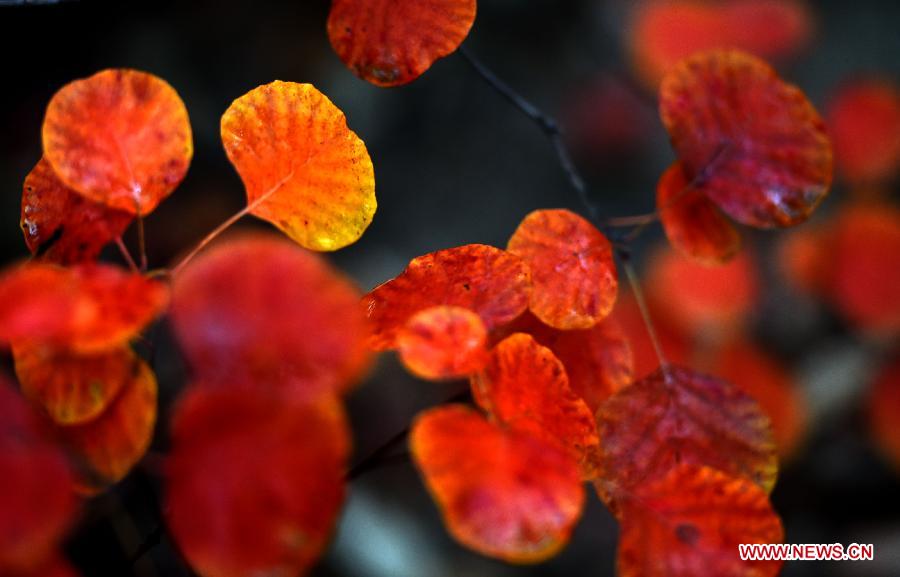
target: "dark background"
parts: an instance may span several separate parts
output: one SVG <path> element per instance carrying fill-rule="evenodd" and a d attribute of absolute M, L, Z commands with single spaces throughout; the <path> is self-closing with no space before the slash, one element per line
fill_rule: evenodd
<path fill-rule="evenodd" d="M 4 263 L 27 255 L 18 226 L 21 181 L 40 156 L 40 128 L 45 105 L 61 84 L 108 67 L 137 67 L 164 77 L 179 91 L 190 112 L 197 150 L 185 183 L 146 221 L 151 266 L 164 266 L 244 204 L 242 184 L 225 157 L 218 136 L 219 117 L 234 98 L 273 79 L 312 82 L 346 112 L 351 127 L 366 141 L 376 169 L 379 210 L 363 240 L 331 257 L 366 289 L 397 274 L 412 256 L 473 241 L 503 246 L 520 219 L 534 208 L 563 206 L 582 211 L 542 133 L 480 80 L 457 54 L 441 61 L 413 85 L 389 90 L 375 88 L 355 78 L 332 52 L 325 33 L 328 2 L 200 1 L 69 1 L 49 6 L 0 7 L 0 257 Z M 879 458 L 868 436 L 860 399 L 872 371 L 876 352 L 818 309 L 800 305 L 774 279 L 769 285 L 756 327 L 793 370 L 809 394 L 813 418 L 811 436 L 799 456 L 784 468 L 773 497 L 792 543 L 875 543 L 875 563 L 788 563 L 784 576 L 900 576 L 900 476 Z M 632 81 L 623 45 L 630 2 L 609 0 L 480 0 L 478 19 L 466 45 L 506 80 L 551 114 L 570 119 L 572 96 L 601 77 L 619 82 L 636 105 L 632 118 L 647 125 L 640 147 L 611 151 L 582 151 L 576 155 L 600 209 L 608 216 L 652 211 L 655 180 L 673 158 L 653 109 L 655 97 Z M 445 534 L 435 509 L 410 465 L 406 462 L 374 470 L 353 483 L 334 545 L 313 574 L 355 577 L 432 577 L 482 575 L 613 575 L 617 526 L 601 504 L 593 497 L 569 547 L 555 560 L 533 567 L 509 567 L 464 551 Z M 813 3 L 818 23 L 815 43 L 781 70 L 821 107 L 838 83 L 869 72 L 900 79 L 900 3 L 888 0 L 833 0 Z M 132 569 L 126 559 L 158 522 L 156 466 L 166 439 L 161 426 L 152 457 L 116 488 L 90 502 L 67 550 L 84 576 L 189 576 L 167 538 Z M 416 382 L 385 357 L 371 379 L 349 399 L 360 458 L 405 426 L 416 410 L 450 396 L 457 386 Z M 162 420 L 182 380 L 176 351 L 164 345 L 159 364 Z M 839 185 L 821 212 L 832 211 L 846 193 Z M 773 233 L 760 240 L 760 255 L 771 255 Z M 656 228 L 645 237 L 650 245 L 661 240 Z M 266 226 L 248 219 L 239 226 Z M 639 259 L 649 245 L 638 245 Z"/>

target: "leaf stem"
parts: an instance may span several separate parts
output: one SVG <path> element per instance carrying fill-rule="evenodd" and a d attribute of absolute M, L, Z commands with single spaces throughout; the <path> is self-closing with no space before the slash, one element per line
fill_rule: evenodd
<path fill-rule="evenodd" d="M 115 242 L 118 249 L 124 260 L 125 260 L 132 272 L 137 273 L 139 272 L 139 269 L 131 254 L 121 236 L 116 237 Z"/>
<path fill-rule="evenodd" d="M 148 262 L 146 248 L 144 218 L 140 211 L 137 213 L 137 225 L 138 241 L 140 261 L 140 271 L 145 273 L 148 268 Z"/>
<path fill-rule="evenodd" d="M 648 307 L 646 301 L 637 273 L 631 260 L 631 256 L 628 249 L 617 249 L 617 254 L 624 270 L 634 297 L 639 309 L 665 379 L 668 383 L 670 379 L 669 363 L 665 355 Z"/>
<path fill-rule="evenodd" d="M 203 238 L 171 271 L 171 276 L 175 276 L 200 252 L 211 242 L 221 234 L 244 216 L 251 210 L 251 206 L 248 205 L 230 217 Z"/>

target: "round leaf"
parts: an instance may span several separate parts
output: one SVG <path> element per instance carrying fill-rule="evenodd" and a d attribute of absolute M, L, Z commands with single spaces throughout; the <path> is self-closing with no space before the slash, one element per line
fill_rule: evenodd
<path fill-rule="evenodd" d="M 412 316 L 397 337 L 398 348 L 402 362 L 414 374 L 427 379 L 445 379 L 466 376 L 478 370 L 484 365 L 487 355 L 486 343 L 487 332 L 479 316 L 466 308 L 447 306 L 436 306 L 421 311 Z"/>

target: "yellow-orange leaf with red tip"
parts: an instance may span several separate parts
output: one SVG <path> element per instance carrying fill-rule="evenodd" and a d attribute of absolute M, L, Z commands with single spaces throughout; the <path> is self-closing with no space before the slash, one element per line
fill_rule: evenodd
<path fill-rule="evenodd" d="M 135 357 L 128 380 L 123 385 L 119 393 L 99 416 L 92 420 L 74 425 L 58 425 L 56 429 L 61 442 L 67 447 L 80 477 L 76 485 L 82 492 L 93 493 L 121 480 L 145 454 L 151 442 L 157 417 L 157 380 L 151 368 L 141 359 Z"/>
<path fill-rule="evenodd" d="M 371 222 L 376 209 L 374 169 L 364 142 L 348 128 L 345 116 L 327 97 L 310 84 L 277 81 L 257 87 L 234 101 L 221 118 L 221 138 L 228 157 L 244 183 L 250 213 L 273 224 L 303 247 L 318 251 L 334 251 L 357 241 Z"/>
<path fill-rule="evenodd" d="M 319 257 L 275 235 L 248 235 L 221 242 L 200 255 L 174 278 L 171 317 L 176 336 L 196 377 L 209 382 L 254 382 L 263 385 L 297 385 L 314 394 L 345 391 L 356 381 L 367 364 L 365 320 L 358 306 L 360 294 L 354 285 Z"/>
<path fill-rule="evenodd" d="M 28 573 L 42 568 L 54 554 L 75 513 L 75 502 L 72 490 L 72 477 L 64 455 L 47 437 L 44 424 L 4 378 L 0 378 L 0 476 L 3 480 L 3 489 L 0 493 L 0 574 Z"/>
<path fill-rule="evenodd" d="M 65 265 L 96 260 L 104 246 L 122 235 L 134 218 L 132 214 L 111 208 L 82 196 L 61 182 L 43 157 L 24 180 L 20 224 L 28 247 L 32 254 L 44 260 Z"/>
<path fill-rule="evenodd" d="M 693 55 L 679 62 L 663 79 L 660 89 L 660 114 L 687 178 L 696 181 L 697 191 L 705 195 L 727 215 L 745 225 L 763 228 L 791 226 L 805 220 L 828 192 L 832 175 L 832 151 L 824 123 L 801 90 L 783 81 L 769 65 L 754 56 L 735 50 L 714 50 Z"/>
<path fill-rule="evenodd" d="M 344 471 L 350 446 L 349 430 L 340 404 L 328 396 L 312 402 L 288 388 L 225 386 L 221 383 L 216 386 L 194 386 L 177 405 L 172 421 L 172 452 L 166 468 L 167 490 L 166 498 L 168 526 L 174 540 L 194 569 L 205 577 L 245 577 L 249 575 L 304 575 L 322 552 L 330 537 L 345 493 Z"/>
<path fill-rule="evenodd" d="M 598 411 L 597 417 L 601 446 L 601 485 L 628 490 L 650 480 L 664 475 L 677 464 L 682 463 L 710 466 L 734 475 L 748 478 L 770 492 L 774 485 L 777 471 L 776 450 L 769 421 L 755 400 L 731 383 L 686 369 L 670 365 L 624 389 L 609 399 Z"/>
<path fill-rule="evenodd" d="M 559 330 L 546 325 L 527 311 L 503 330 L 504 336 L 517 332 L 530 334 L 540 345 L 548 348 L 563 363 L 572 391 L 581 397 L 593 413 L 611 395 L 632 382 L 634 377 L 634 359 L 630 342 L 619 323 L 609 316 L 591 328 L 584 330 Z"/>
<path fill-rule="evenodd" d="M 485 369 L 472 378 L 473 394 L 479 406 L 500 423 L 514 429 L 527 431 L 535 436 L 557 443 L 566 450 L 579 465 L 583 478 L 590 479 L 596 474 L 595 463 L 599 440 L 593 413 L 585 402 L 571 388 L 563 365 L 549 349 L 538 344 L 531 335 L 516 333 L 503 340 L 492 349 Z"/>
<path fill-rule="evenodd" d="M 101 264 L 86 264 L 65 268 L 39 263 L 30 263 L 6 272 L 0 279 L 0 342 L 14 342 L 24 346 L 45 345 L 68 349 L 74 353 L 89 354 L 121 346 L 136 336 L 143 328 L 164 311 L 168 304 L 169 292 L 165 284 L 109 265 Z"/>
<path fill-rule="evenodd" d="M 425 379 L 445 379 L 466 376 L 480 369 L 487 360 L 487 332 L 481 319 L 477 314 L 465 308 L 449 306 L 437 306 L 420 311 L 412 316 L 397 336 L 397 345 L 401 360 L 410 371 Z"/>
<path fill-rule="evenodd" d="M 124 385 L 132 380 L 138 361 L 133 352 L 125 346 L 89 355 L 81 355 L 50 347 L 31 345 L 32 346 L 13 346 L 15 368 L 22 392 L 31 402 L 45 411 L 55 423 L 65 425 L 81 423 L 92 420 L 102 413 L 116 397 Z"/>
<path fill-rule="evenodd" d="M 782 525 L 765 492 L 748 480 L 732 476 L 712 468 L 685 463 L 675 467 L 660 478 L 638 486 L 617 500 L 617 515 L 621 524 L 617 561 L 618 573 L 621 577 L 694 577 L 701 575 L 724 577 L 776 577 L 781 567 L 782 561 L 742 561 L 738 553 L 738 544 L 764 544 L 781 543 L 784 537 Z"/>
<path fill-rule="evenodd" d="M 604 235 L 585 219 L 568 210 L 535 210 L 523 220 L 509 241 L 507 248 L 510 253 L 520 256 L 530 266 L 533 285 L 529 308 L 540 320 L 552 327 L 565 330 L 590 328 L 609 314 L 614 304 L 617 291 L 617 279 L 611 244 Z"/>
<path fill-rule="evenodd" d="M 576 464 L 562 448 L 521 431 L 506 430 L 489 422 L 476 411 L 460 405 L 446 405 L 420 413 L 413 424 L 410 437 L 410 448 L 414 460 L 441 512 L 447 529 L 458 542 L 480 553 L 509 562 L 522 563 L 540 562 L 556 554 L 567 542 L 584 506 L 584 491 Z"/>
<path fill-rule="evenodd" d="M 362 307 L 369 319 L 371 328 L 369 346 L 376 350 L 395 349 L 397 336 L 412 315 L 424 309 L 439 305 L 464 307 L 477 313 L 488 330 L 501 326 L 515 319 L 526 309 L 531 289 L 531 278 L 528 267 L 520 258 L 500 249 L 485 245 L 471 244 L 430 253 L 413 259 L 399 276 L 375 288 L 363 298 Z"/>
<path fill-rule="evenodd" d="M 681 164 L 677 161 L 667 169 L 660 179 L 657 189 L 657 210 L 666 235 L 673 247 L 686 256 L 703 264 L 721 264 L 731 259 L 741 249 L 741 235 L 724 214 L 685 177 Z"/>
<path fill-rule="evenodd" d="M 192 133 L 186 108 L 175 90 L 163 80 L 149 73 L 127 69 L 107 69 L 87 78 L 74 81 L 61 88 L 49 102 L 43 125 L 44 157 L 64 184 L 89 199 L 131 214 L 147 215 L 176 188 L 186 173 L 193 153 Z"/>
<path fill-rule="evenodd" d="M 476 0 L 333 0 L 327 24 L 328 35 L 334 49 L 343 62 L 359 77 L 378 86 L 397 86 L 413 81 L 430 68 L 435 61 L 454 52 L 466 37 L 474 22 L 476 11 Z"/>

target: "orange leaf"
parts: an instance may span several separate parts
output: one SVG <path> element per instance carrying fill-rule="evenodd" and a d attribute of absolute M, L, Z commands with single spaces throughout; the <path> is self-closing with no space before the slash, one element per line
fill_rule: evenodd
<path fill-rule="evenodd" d="M 364 142 L 348 128 L 344 114 L 324 95 L 311 85 L 277 81 L 256 88 L 233 102 L 221 118 L 221 137 L 228 157 L 243 180 L 248 200 L 248 212 L 273 224 L 303 247 L 318 251 L 334 251 L 357 241 L 371 222 L 376 209 L 374 170 Z"/>
<path fill-rule="evenodd" d="M 882 369 L 877 376 L 868 394 L 868 409 L 871 430 L 875 441 L 880 447 L 884 454 L 896 468 L 900 469 L 900 429 L 897 425 L 900 414 L 900 358 L 895 358 Z"/>
<path fill-rule="evenodd" d="M 97 264 L 85 264 L 66 269 L 47 264 L 30 263 L 6 272 L 0 279 L 0 342 L 15 342 L 24 346 L 49 345 L 70 349 L 74 353 L 87 354 L 110 349 L 127 343 L 167 307 L 169 295 L 168 288 L 160 282 L 107 265 Z"/>
<path fill-rule="evenodd" d="M 793 455 L 807 432 L 808 410 L 804 396 L 786 368 L 760 348 L 749 341 L 740 340 L 725 347 L 718 355 L 718 359 L 712 363 L 710 371 L 735 385 L 759 403 L 760 407 L 770 420 L 779 456 L 784 460 Z"/>
<path fill-rule="evenodd" d="M 62 264 L 71 264 L 96 260 L 104 246 L 122 235 L 133 219 L 132 215 L 123 211 L 109 208 L 104 205 L 86 198 L 69 188 L 59 180 L 46 160 L 42 158 L 25 179 L 23 190 L 21 217 L 20 223 L 28 247 L 32 254 L 39 255 L 45 260 Z"/>
<path fill-rule="evenodd" d="M 828 123 L 834 143 L 836 160 L 845 177 L 853 183 L 869 183 L 887 180 L 896 174 L 900 164 L 900 88 L 889 80 L 871 79 L 844 86 L 836 94 L 828 109 Z"/>
<path fill-rule="evenodd" d="M 827 193 L 831 183 L 832 152 L 822 119 L 799 89 L 782 81 L 771 67 L 757 58 L 735 50 L 717 50 L 693 55 L 677 64 L 665 77 L 660 88 L 660 113 L 688 180 L 697 180 L 697 190 L 707 196 L 726 214 L 742 224 L 763 228 L 794 225 L 805 220 Z"/>
<path fill-rule="evenodd" d="M 191 128 L 185 106 L 173 88 L 163 80 L 151 74 L 130 69 L 110 69 L 67 84 L 56 93 L 48 105 L 43 126 L 44 155 L 54 172 L 65 185 L 91 200 L 131 214 L 147 215 L 175 189 L 186 173 L 193 153 Z"/>
<path fill-rule="evenodd" d="M 759 282 L 755 262 L 748 252 L 742 252 L 728 263 L 717 267 L 705 267 L 669 249 L 662 249 L 653 254 L 648 265 L 646 284 L 647 297 L 652 304 L 654 311 L 674 328 L 687 337 L 720 336 L 735 332 L 742 328 L 759 299 Z"/>
<path fill-rule="evenodd" d="M 683 368 L 671 366 L 634 383 L 609 399 L 600 409 L 597 416 L 601 443 L 603 482 L 612 487 L 612 493 L 619 489 L 628 490 L 651 479 L 664 475 L 679 462 L 710 466 L 736 476 L 746 477 L 770 492 L 774 485 L 777 469 L 776 451 L 769 421 L 757 403 L 752 398 L 730 383 Z"/>
<path fill-rule="evenodd" d="M 63 444 L 68 448 L 81 475 L 78 486 L 82 492 L 93 493 L 121 480 L 145 454 L 152 440 L 157 414 L 157 383 L 154 373 L 143 360 L 135 357 L 129 379 L 122 387 L 118 395 L 100 415 L 93 420 L 78 424 L 57 427 L 57 432 Z"/>
<path fill-rule="evenodd" d="M 138 359 L 127 346 L 88 355 L 82 355 L 42 346 L 13 346 L 16 373 L 23 393 L 28 399 L 46 412 L 54 422 L 64 425 L 76 424 L 92 420 L 101 414 L 116 397 L 125 384 L 131 381 L 137 367 Z"/>
<path fill-rule="evenodd" d="M 364 341 L 366 335 L 364 319 L 358 308 L 359 292 L 349 281 L 318 257 L 281 238 L 268 235 L 248 235 L 221 243 L 201 255 L 173 280 L 172 325 L 187 359 L 200 380 L 231 383 L 249 382 L 272 385 L 295 384 L 317 393 L 345 391 L 362 372 L 369 360 Z"/>
<path fill-rule="evenodd" d="M 741 236 L 734 226 L 710 200 L 695 188 L 694 184 L 688 181 L 680 163 L 676 161 L 662 176 L 657 187 L 657 207 L 665 233 L 673 247 L 686 256 L 703 264 L 712 265 L 724 263 L 735 256 L 741 247 Z"/>
<path fill-rule="evenodd" d="M 784 536 L 780 519 L 774 511 L 764 491 L 747 480 L 733 477 L 712 468 L 685 463 L 677 466 L 661 478 L 635 487 L 631 494 L 620 499 L 618 514 L 621 524 L 618 557 L 618 576 L 623 577 L 693 577 L 700 575 L 739 577 L 773 577 L 779 573 L 782 561 L 750 562 L 739 559 L 738 544 L 768 544 L 781 543 Z"/>
<path fill-rule="evenodd" d="M 476 0 L 333 0 L 327 25 L 328 35 L 334 49 L 343 62 L 359 77 L 378 86 L 397 86 L 413 81 L 430 68 L 435 61 L 454 52 L 466 37 L 474 22 L 476 11 Z"/>
<path fill-rule="evenodd" d="M 526 309 L 531 288 L 531 280 L 527 265 L 519 258 L 500 249 L 485 245 L 472 244 L 430 253 L 413 259 L 399 276 L 378 286 L 363 298 L 362 306 L 369 318 L 372 330 L 368 345 L 376 350 L 395 349 L 397 336 L 412 315 L 424 309 L 439 305 L 456 306 L 469 309 L 478 314 L 485 326 L 489 330 L 510 322 Z"/>
<path fill-rule="evenodd" d="M 3 480 L 3 489 L 0 493 L 0 574 L 25 573 L 38 569 L 55 553 L 56 548 L 68 527 L 75 511 L 75 502 L 71 487 L 71 475 L 63 453 L 47 439 L 43 424 L 7 382 L 3 378 L 0 382 L 0 476 Z"/>
<path fill-rule="evenodd" d="M 726 46 L 742 49 L 764 58 L 774 58 L 794 54 L 808 42 L 813 32 L 812 14 L 804 2 L 796 0 L 727 0 L 716 2 L 693 0 L 652 0 L 639 2 L 633 17 L 630 46 L 636 70 L 648 86 L 655 89 L 664 75 L 680 60 L 697 52 Z"/>
<path fill-rule="evenodd" d="M 558 553 L 567 542 L 584 506 L 584 492 L 576 465 L 564 451 L 524 432 L 504 430 L 486 420 L 479 413 L 460 405 L 446 405 L 419 413 L 411 429 L 410 446 L 413 458 L 428 488 L 439 507 L 448 530 L 462 544 L 480 553 L 509 562 L 522 563 L 540 562 Z"/>
<path fill-rule="evenodd" d="M 523 220 L 509 241 L 507 251 L 519 256 L 530 265 L 534 289 L 531 294 L 529 309 L 542 321 L 552 327 L 565 330 L 590 328 L 609 314 L 614 304 L 617 290 L 617 279 L 611 244 L 591 223 L 568 210 L 539 210 L 531 213 Z"/>
<path fill-rule="evenodd" d="M 322 397 L 312 404 L 289 389 L 230 386 L 194 387 L 178 404 L 172 420 L 172 453 L 166 469 L 167 486 L 166 507 L 169 528 L 178 546 L 196 571 L 206 577 L 245 577 L 249 575 L 303 575 L 323 551 L 344 498 L 344 466 L 350 447 L 349 431 L 339 403 L 329 397 Z"/>
<path fill-rule="evenodd" d="M 397 344 L 401 359 L 406 367 L 415 374 L 425 379 L 444 379 L 466 376 L 478 370 L 484 365 L 487 355 L 486 343 L 487 333 L 479 315 L 465 308 L 450 306 L 435 306 L 418 312 L 412 316 L 397 336 Z"/>
<path fill-rule="evenodd" d="M 589 479 L 596 475 L 595 464 L 599 441 L 593 413 L 586 403 L 571 388 L 563 365 L 548 348 L 541 346 L 529 334 L 517 333 L 506 338 L 493 348 L 485 369 L 472 378 L 472 389 L 478 405 L 497 421 L 514 429 L 526 431 L 535 436 L 558 444 L 571 454 L 580 467 L 583 478 Z"/>
<path fill-rule="evenodd" d="M 548 348 L 564 365 L 571 389 L 582 398 L 593 413 L 611 395 L 633 381 L 634 371 L 632 348 L 619 323 L 609 316 L 588 330 L 560 330 L 547 326 L 528 311 L 502 331 L 507 335 L 517 332 L 530 334 L 540 345 Z"/>

